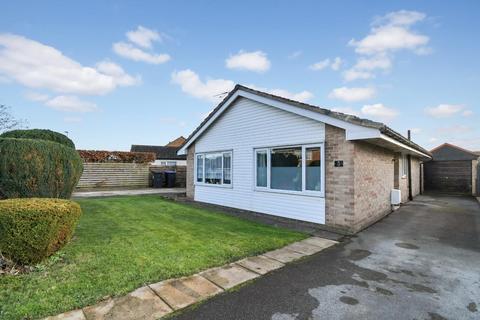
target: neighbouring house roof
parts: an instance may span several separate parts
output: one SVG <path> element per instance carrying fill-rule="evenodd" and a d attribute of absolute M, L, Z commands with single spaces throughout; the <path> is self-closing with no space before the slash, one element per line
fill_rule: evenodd
<path fill-rule="evenodd" d="M 340 122 L 351 124 L 359 127 L 375 129 L 375 135 L 378 131 L 378 136 L 372 135 L 374 132 L 368 134 L 368 139 L 378 139 L 391 140 L 387 143 L 394 143 L 398 142 L 399 144 L 417 152 L 419 154 L 430 159 L 430 152 L 382 123 L 339 112 L 334 111 L 316 106 L 289 99 L 250 88 L 242 85 L 237 84 L 231 92 L 224 98 L 189 136 L 186 140 L 179 152 L 183 154 L 191 143 L 200 136 L 204 127 L 210 125 L 216 118 L 218 113 L 222 111 L 235 100 L 238 96 L 242 96 L 255 99 L 255 97 L 263 98 L 292 106 L 302 110 L 311 111 L 326 117 L 323 119 L 334 119 L 342 121 L 336 121 L 334 125 L 339 126 Z M 354 139 L 353 136 L 357 132 L 351 132 L 352 140 L 359 140 L 363 138 L 359 136 Z"/>
<path fill-rule="evenodd" d="M 433 160 L 438 161 L 442 161 L 469 160 L 473 160 L 478 159 L 480 155 L 476 152 L 471 151 L 449 143 L 444 143 L 431 150 L 430 151 L 433 157 Z"/>
<path fill-rule="evenodd" d="M 162 159 L 163 160 L 186 160 L 186 155 L 178 155 L 177 152 L 179 149 L 179 147 L 163 146 L 141 145 L 132 145 L 131 147 L 131 151 L 134 152 L 152 152 L 156 154 L 156 159 L 158 160 Z"/>
<path fill-rule="evenodd" d="M 185 137 L 181 136 L 177 138 L 170 142 L 166 145 L 164 146 L 169 147 L 175 147 L 179 148 L 180 147 L 185 143 L 186 139 Z"/>

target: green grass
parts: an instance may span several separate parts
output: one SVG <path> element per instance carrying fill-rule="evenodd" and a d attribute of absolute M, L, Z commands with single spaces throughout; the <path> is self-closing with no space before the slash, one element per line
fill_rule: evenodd
<path fill-rule="evenodd" d="M 84 210 L 74 237 L 68 245 L 37 268 L 37 271 L 19 276 L 0 276 L 0 319 L 38 318 L 59 313 L 93 304 L 105 297 L 125 294 L 145 284 L 192 274 L 207 268 L 224 264 L 246 256 L 257 254 L 283 246 L 291 242 L 306 238 L 304 234 L 247 221 L 212 211 L 170 201 L 154 196 L 133 196 L 78 200 Z"/>

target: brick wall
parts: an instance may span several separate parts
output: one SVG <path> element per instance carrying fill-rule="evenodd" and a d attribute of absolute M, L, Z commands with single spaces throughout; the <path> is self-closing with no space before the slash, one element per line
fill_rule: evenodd
<path fill-rule="evenodd" d="M 354 143 L 345 140 L 345 130 L 325 124 L 325 129 L 325 188 L 326 218 L 326 225 L 330 227 L 348 232 L 351 226 L 355 224 L 354 209 L 354 163 L 353 159 L 354 155 Z M 343 160 L 343 167 L 334 167 L 334 160 Z"/>
<path fill-rule="evenodd" d="M 394 178 L 395 154 L 391 151 L 378 146 L 359 141 L 355 143 L 354 171 L 355 191 L 355 225 L 352 227 L 354 232 L 358 231 L 376 221 L 391 212 L 391 206 L 390 197 L 391 191 L 394 187 Z"/>
<path fill-rule="evenodd" d="M 194 183 L 195 175 L 194 168 L 195 146 L 193 143 L 192 145 L 190 145 L 187 151 L 187 164 L 186 185 L 186 197 L 193 200 L 194 199 L 195 187 Z"/>

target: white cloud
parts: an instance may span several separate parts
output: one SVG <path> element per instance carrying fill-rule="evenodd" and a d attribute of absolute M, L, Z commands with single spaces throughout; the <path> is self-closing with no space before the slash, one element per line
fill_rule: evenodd
<path fill-rule="evenodd" d="M 283 89 L 265 89 L 261 91 L 265 91 L 274 95 L 280 96 L 285 98 L 302 102 L 305 102 L 311 99 L 314 95 L 310 92 L 305 90 L 297 93 L 293 93 Z"/>
<path fill-rule="evenodd" d="M 156 42 L 155 41 L 159 42 L 162 40 L 161 36 L 157 31 L 146 28 L 142 26 L 138 26 L 136 30 L 128 31 L 126 34 L 126 36 L 129 40 L 130 41 L 138 46 L 145 48 L 151 48 L 152 46 L 152 42 Z"/>
<path fill-rule="evenodd" d="M 468 117 L 474 114 L 475 113 L 471 110 L 466 110 L 462 112 L 462 116 L 467 117 Z"/>
<path fill-rule="evenodd" d="M 264 72 L 270 69 L 271 64 L 267 57 L 267 54 L 261 51 L 245 52 L 241 50 L 240 52 L 227 58 L 225 62 L 227 68 L 232 69 L 246 70 L 258 72 Z"/>
<path fill-rule="evenodd" d="M 392 108 L 387 107 L 380 103 L 369 105 L 364 105 L 361 110 L 363 114 L 369 117 L 383 121 L 389 121 L 398 116 L 398 111 Z"/>
<path fill-rule="evenodd" d="M 45 105 L 52 108 L 56 110 L 68 112 L 88 112 L 95 111 L 97 108 L 96 104 L 89 102 L 80 100 L 77 96 L 65 95 L 61 95 L 49 100 L 45 102 Z"/>
<path fill-rule="evenodd" d="M 130 86 L 140 84 L 141 80 L 140 76 L 134 77 L 128 74 L 118 65 L 108 60 L 97 63 L 96 67 L 98 71 L 102 72 L 104 74 L 111 76 L 114 80 L 117 85 L 122 86 Z"/>
<path fill-rule="evenodd" d="M 346 70 L 343 74 L 345 81 L 353 81 L 359 79 L 370 79 L 375 77 L 375 75 L 373 73 L 364 71 L 360 71 L 355 69 L 348 69 L 350 70 Z"/>
<path fill-rule="evenodd" d="M 420 12 L 401 10 L 400 11 L 392 12 L 385 15 L 374 20 L 369 34 L 360 40 L 351 39 L 348 44 L 354 47 L 357 54 L 361 55 L 356 64 L 344 73 L 344 78 L 347 82 L 359 79 L 369 79 L 374 77 L 373 71 L 378 69 L 386 71 L 391 69 L 392 65 L 392 59 L 395 52 L 401 50 L 408 50 L 419 55 L 425 55 L 431 53 L 432 49 L 427 46 L 429 42 L 429 37 L 412 31 L 411 28 L 414 24 L 425 19 L 426 15 Z"/>
<path fill-rule="evenodd" d="M 341 58 L 340 57 L 336 57 L 333 61 L 331 65 L 331 69 L 335 71 L 339 70 L 343 62 Z"/>
<path fill-rule="evenodd" d="M 225 94 L 231 91 L 235 85 L 233 81 L 224 79 L 207 79 L 206 81 L 202 81 L 197 73 L 189 69 L 188 69 L 177 72 L 173 72 L 171 76 L 172 82 L 179 85 L 183 92 L 195 97 L 212 102 L 217 103 L 224 98 Z M 257 90 L 266 92 L 286 98 L 304 102 L 311 99 L 314 95 L 310 92 L 305 90 L 297 93 L 293 93 L 283 89 L 269 89 L 258 87 L 254 85 L 247 85 L 251 88 Z"/>
<path fill-rule="evenodd" d="M 332 111 L 338 112 L 346 114 L 353 115 L 359 117 L 360 117 L 360 112 L 350 107 L 335 107 L 337 108 L 333 108 Z"/>
<path fill-rule="evenodd" d="M 328 58 L 321 61 L 317 62 L 313 64 L 309 67 L 312 70 L 317 71 L 322 70 L 326 68 L 330 65 L 330 58 L 329 60 Z"/>
<path fill-rule="evenodd" d="M 172 58 L 167 54 L 156 54 L 147 52 L 133 46 L 132 44 L 123 42 L 118 42 L 113 44 L 113 51 L 117 54 L 125 58 L 130 59 L 136 61 L 140 61 L 152 64 L 161 64 L 167 62 Z"/>
<path fill-rule="evenodd" d="M 24 97 L 31 101 L 38 102 L 43 102 L 49 99 L 49 95 L 41 93 L 35 92 L 27 92 Z"/>
<path fill-rule="evenodd" d="M 173 83 L 180 85 L 182 91 L 192 96 L 215 103 L 220 101 L 223 93 L 231 91 L 234 87 L 234 82 L 230 80 L 220 79 L 208 79 L 204 82 L 202 82 L 199 76 L 193 71 L 189 69 L 184 70 L 172 73 L 171 78 Z"/>
<path fill-rule="evenodd" d="M 338 71 L 343 63 L 343 60 L 339 57 L 335 57 L 332 62 L 329 58 L 328 58 L 315 63 L 308 67 L 312 70 L 317 71 L 318 71 L 322 70 L 328 67 L 335 71 Z"/>
<path fill-rule="evenodd" d="M 87 95 L 102 95 L 111 92 L 118 86 L 131 85 L 131 83 L 127 83 L 120 81 L 114 76 L 104 73 L 93 67 L 86 67 L 64 55 L 59 50 L 36 41 L 18 35 L 10 34 L 0 34 L 0 73 L 9 78 L 14 80 L 23 85 L 30 88 L 41 88 L 63 93 Z"/>
<path fill-rule="evenodd" d="M 365 58 L 359 58 L 354 68 L 358 70 L 366 70 L 385 69 L 390 69 L 392 65 L 390 58 L 384 55 L 374 55 L 376 56 Z"/>
<path fill-rule="evenodd" d="M 425 112 L 431 116 L 438 118 L 449 117 L 454 115 L 458 113 L 463 110 L 464 107 L 461 105 L 445 104 L 441 104 L 435 107 L 430 107 L 425 109 Z"/>
<path fill-rule="evenodd" d="M 351 39 L 349 45 L 354 46 L 357 53 L 362 54 L 373 54 L 390 52 L 405 49 L 414 51 L 425 47 L 429 41 L 429 37 L 411 31 L 410 27 L 414 24 L 423 20 L 426 16 L 425 14 L 413 11 L 400 10 L 402 11 L 392 12 L 375 20 L 369 35 L 358 41 Z"/>
<path fill-rule="evenodd" d="M 385 15 L 386 16 L 376 18 L 372 24 L 373 25 L 380 25 L 403 26 L 409 26 L 425 19 L 426 15 L 423 13 L 415 11 L 399 10 L 401 11 L 392 12 Z"/>
<path fill-rule="evenodd" d="M 302 55 L 304 53 L 300 50 L 299 50 L 292 52 L 288 57 L 288 59 L 292 60 L 296 59 Z"/>
<path fill-rule="evenodd" d="M 342 100 L 348 102 L 352 102 L 370 99 L 374 96 L 376 92 L 374 88 L 366 87 L 341 87 L 339 88 L 333 89 L 329 95 L 329 98 L 337 99 Z"/>

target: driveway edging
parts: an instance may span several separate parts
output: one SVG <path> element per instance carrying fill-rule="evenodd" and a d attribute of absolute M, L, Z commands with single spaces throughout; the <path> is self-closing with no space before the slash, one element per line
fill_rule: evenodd
<path fill-rule="evenodd" d="M 190 276 L 165 280 L 140 287 L 126 295 L 105 300 L 94 305 L 44 318 L 50 320 L 78 320 L 103 319 L 107 316 L 125 320 L 140 319 L 157 319 L 212 297 L 281 268 L 287 264 L 307 256 L 315 254 L 338 243 L 337 241 L 316 237 L 311 237 L 285 246 L 285 247 L 242 259 L 222 266 L 208 269 Z"/>

